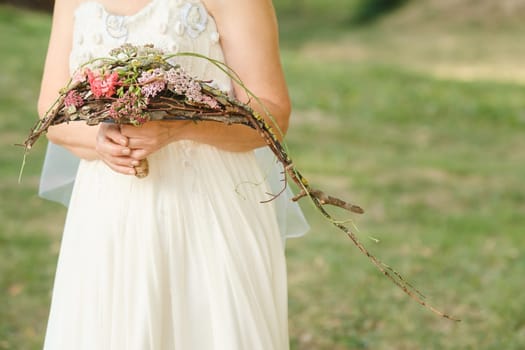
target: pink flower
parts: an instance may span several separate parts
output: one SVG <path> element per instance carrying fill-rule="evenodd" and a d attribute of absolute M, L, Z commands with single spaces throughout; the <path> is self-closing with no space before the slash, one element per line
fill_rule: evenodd
<path fill-rule="evenodd" d="M 93 94 L 97 99 L 103 96 L 108 98 L 114 95 L 116 91 L 116 87 L 120 84 L 119 77 L 117 72 L 110 73 L 106 73 L 102 75 L 98 72 L 94 72 L 86 68 L 86 72 L 90 87 Z"/>
<path fill-rule="evenodd" d="M 81 68 L 76 71 L 75 72 L 72 77 L 72 82 L 75 83 L 81 83 L 86 81 L 86 68 Z"/>
<path fill-rule="evenodd" d="M 144 99 L 140 98 L 134 93 L 127 91 L 123 96 L 113 101 L 110 107 L 109 112 L 110 117 L 118 123 L 130 123 L 136 125 L 140 125 L 144 123 L 149 120 L 149 115 L 145 111 L 147 104 Z"/>
<path fill-rule="evenodd" d="M 69 107 L 73 106 L 77 108 L 82 106 L 84 103 L 84 101 L 82 97 L 77 91 L 72 90 L 67 93 L 67 94 L 64 100 L 64 106 Z"/>

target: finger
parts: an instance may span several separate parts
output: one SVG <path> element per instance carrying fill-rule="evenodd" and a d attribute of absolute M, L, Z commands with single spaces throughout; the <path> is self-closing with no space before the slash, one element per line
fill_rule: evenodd
<path fill-rule="evenodd" d="M 142 125 L 137 126 L 131 125 L 121 125 L 120 129 L 120 133 L 124 136 L 129 138 L 130 137 L 135 137 L 142 134 L 144 129 Z"/>
<path fill-rule="evenodd" d="M 128 142 L 128 138 L 121 133 L 120 126 L 116 124 L 103 123 L 101 127 L 101 135 L 109 140 L 113 141 L 113 142 L 123 146 L 127 146 Z"/>
<path fill-rule="evenodd" d="M 98 138 L 97 137 L 96 150 L 100 155 L 105 156 L 109 155 L 110 156 L 129 156 L 131 152 L 130 148 L 117 144 L 110 140 L 102 136 Z"/>
<path fill-rule="evenodd" d="M 103 159 L 106 163 L 110 163 L 118 166 L 131 167 L 131 168 L 139 165 L 140 161 L 136 159 L 130 157 L 124 156 L 126 157 L 120 157 L 108 156 Z"/>
<path fill-rule="evenodd" d="M 114 157 L 125 156 L 130 156 L 131 152 L 133 152 L 129 148 L 114 144 L 110 143 L 97 143 L 96 148 L 96 150 L 101 156 L 106 157 L 110 156 Z"/>
<path fill-rule="evenodd" d="M 132 159 L 128 157 L 115 157 L 108 156 L 104 157 L 101 157 L 101 160 L 113 170 L 120 173 L 128 175 L 134 174 L 136 173 L 134 167 L 140 164 L 139 160 Z"/>
<path fill-rule="evenodd" d="M 155 138 L 136 138 L 130 137 L 127 146 L 131 149 L 150 149 L 157 148 L 157 144 L 158 140 Z"/>
<path fill-rule="evenodd" d="M 130 157 L 136 160 L 139 160 L 146 159 L 152 152 L 145 149 L 132 149 L 130 155 Z"/>
<path fill-rule="evenodd" d="M 136 174 L 136 170 L 132 167 L 129 167 L 117 165 L 112 163 L 107 163 L 106 161 L 106 163 L 113 171 L 126 175 L 134 175 Z"/>

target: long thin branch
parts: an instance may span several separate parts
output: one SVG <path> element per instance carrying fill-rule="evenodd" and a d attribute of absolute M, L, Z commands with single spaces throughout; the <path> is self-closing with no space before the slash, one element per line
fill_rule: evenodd
<path fill-rule="evenodd" d="M 338 222 L 325 210 L 324 205 L 333 205 L 355 213 L 364 213 L 364 210 L 360 207 L 324 193 L 323 191 L 311 188 L 308 182 L 297 169 L 277 138 L 265 120 L 248 106 L 242 104 L 235 100 L 231 99 L 228 101 L 239 108 L 248 109 L 249 113 L 245 116 L 251 121 L 253 127 L 254 127 L 264 139 L 270 148 L 284 167 L 285 171 L 301 190 L 300 193 L 292 200 L 298 200 L 303 197 L 308 196 L 324 216 L 335 226 L 347 234 L 347 235 L 363 254 L 367 256 L 372 262 L 381 272 L 404 292 L 418 303 L 440 316 L 451 320 L 460 321 L 447 314 L 442 312 L 423 300 L 424 296 L 416 289 L 411 286 L 399 273 L 383 263 L 366 249 L 366 248 L 349 228 Z"/>
<path fill-rule="evenodd" d="M 267 144 L 284 168 L 285 184 L 287 175 L 298 187 L 300 192 L 293 198 L 294 202 L 304 197 L 309 197 L 317 209 L 336 227 L 345 233 L 363 254 L 367 256 L 379 270 L 405 293 L 420 304 L 440 316 L 452 320 L 459 321 L 449 315 L 438 310 L 423 300 L 424 296 L 407 282 L 399 273 L 383 263 L 367 250 L 350 228 L 337 221 L 326 211 L 325 206 L 330 205 L 355 213 L 361 214 L 365 211 L 359 206 L 330 195 L 318 189 L 312 188 L 307 180 L 298 170 L 282 144 L 267 121 L 250 107 L 201 82 L 202 91 L 215 99 L 220 104 L 222 108 L 210 108 L 203 105 L 193 104 L 183 99 L 178 99 L 171 96 L 160 96 L 148 103 L 148 112 L 151 120 L 184 120 L 221 122 L 229 125 L 234 124 L 244 125 L 253 128 Z M 46 132 L 49 126 L 77 119 L 84 120 L 89 124 L 94 125 L 103 122 L 113 121 L 110 116 L 109 110 L 112 100 L 106 99 L 90 100 L 73 115 L 69 115 L 63 104 L 65 98 L 62 94 L 54 109 L 43 119 L 37 122 L 24 144 L 26 149 L 30 149 L 39 137 Z"/>

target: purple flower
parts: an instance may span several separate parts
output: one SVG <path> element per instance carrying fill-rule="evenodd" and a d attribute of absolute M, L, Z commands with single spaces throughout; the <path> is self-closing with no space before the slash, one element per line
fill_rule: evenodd
<path fill-rule="evenodd" d="M 180 95 L 184 95 L 184 94 L 192 80 L 192 78 L 185 72 L 181 69 L 172 68 L 165 73 L 165 78 L 169 89 L 175 93 Z"/>
<path fill-rule="evenodd" d="M 149 97 L 154 97 L 166 87 L 165 76 L 164 72 L 161 68 L 157 68 L 150 71 L 144 71 L 138 79 L 139 84 L 141 84 L 141 91 L 144 96 Z"/>
<path fill-rule="evenodd" d="M 219 103 L 212 97 L 204 94 L 202 91 L 201 85 L 182 69 L 178 68 L 173 68 L 165 73 L 165 78 L 168 88 L 176 94 L 185 96 L 189 101 L 207 105 L 212 108 L 220 108 Z"/>

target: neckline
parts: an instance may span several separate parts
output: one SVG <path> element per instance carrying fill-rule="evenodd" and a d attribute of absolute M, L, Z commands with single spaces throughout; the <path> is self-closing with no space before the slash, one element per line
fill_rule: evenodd
<path fill-rule="evenodd" d="M 118 17 L 127 19 L 131 19 L 142 15 L 148 11 L 158 0 L 151 0 L 145 5 L 134 13 L 130 14 L 119 14 L 108 10 L 106 6 L 98 1 L 92 0 L 87 0 L 89 1 L 84 1 L 80 3 L 77 7 L 77 12 L 79 8 L 85 5 L 91 5 L 96 6 L 103 11 L 106 15 Z"/>

